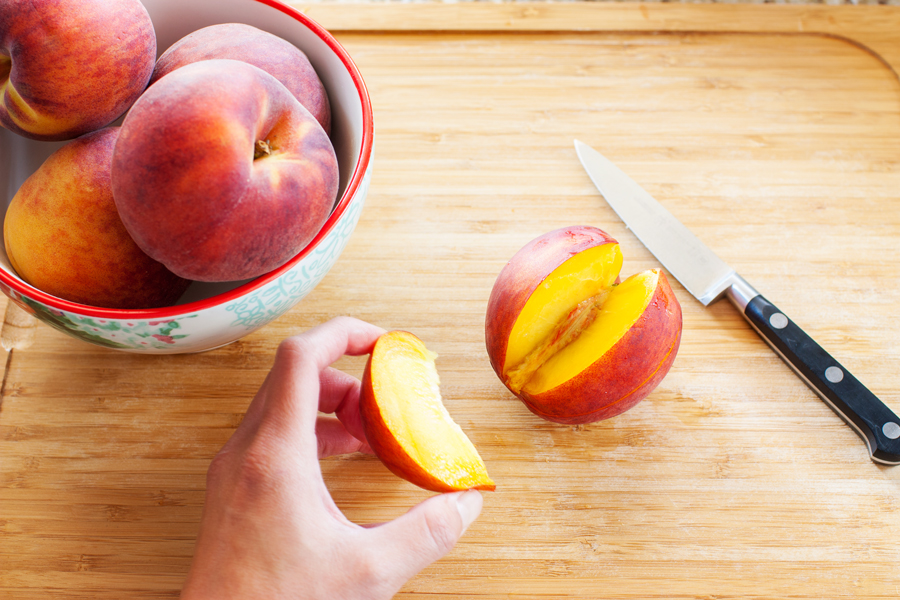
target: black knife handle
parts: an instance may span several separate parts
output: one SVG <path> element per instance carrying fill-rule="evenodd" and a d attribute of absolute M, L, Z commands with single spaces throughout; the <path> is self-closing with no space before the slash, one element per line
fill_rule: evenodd
<path fill-rule="evenodd" d="M 749 301 L 744 310 L 744 316 L 764 339 L 807 384 L 840 416 L 854 429 L 867 444 L 872 460 L 881 464 L 892 465 L 900 464 L 900 418 L 781 311 L 761 295 L 757 295 Z"/>

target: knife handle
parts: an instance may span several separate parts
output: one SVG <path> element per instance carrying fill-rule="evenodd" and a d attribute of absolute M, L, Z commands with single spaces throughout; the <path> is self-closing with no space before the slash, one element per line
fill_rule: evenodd
<path fill-rule="evenodd" d="M 900 464 L 900 418 L 781 311 L 761 295 L 755 295 L 744 307 L 744 316 L 761 336 L 807 384 L 815 392 L 866 442 L 872 460 L 881 464 L 894 465 Z"/>

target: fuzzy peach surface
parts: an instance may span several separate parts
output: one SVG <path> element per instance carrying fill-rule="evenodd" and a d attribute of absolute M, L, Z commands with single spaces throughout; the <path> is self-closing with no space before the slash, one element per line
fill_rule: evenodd
<path fill-rule="evenodd" d="M 106 126 L 126 111 L 147 86 L 156 58 L 156 38 L 152 22 L 142 4 L 136 0 L 118 0 L 114 2 L 94 0 L 6 0 L 0 4 L 0 58 L 0 100 L 0 124 L 16 133 L 37 140 L 61 140 L 70 139 Z"/>
<path fill-rule="evenodd" d="M 135 104 L 125 118 L 113 157 L 112 184 L 116 204 L 127 230 L 146 253 L 183 277 L 199 281 L 236 281 L 260 276 L 284 264 L 304 248 L 322 228 L 336 201 L 339 182 L 338 163 L 330 140 L 316 120 L 276 78 L 261 69 L 240 61 L 217 59 L 189 64 L 158 80 Z"/>

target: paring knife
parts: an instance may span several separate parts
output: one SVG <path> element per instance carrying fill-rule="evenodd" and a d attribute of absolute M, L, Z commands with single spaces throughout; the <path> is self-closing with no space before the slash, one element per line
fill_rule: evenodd
<path fill-rule="evenodd" d="M 687 290 L 705 306 L 726 295 L 756 331 L 795 372 L 814 391 L 865 441 L 873 461 L 887 465 L 900 465 L 900 418 L 781 311 L 768 301 L 626 174 L 590 146 L 575 139 L 575 148 L 581 162 L 594 184 L 626 225 Z"/>

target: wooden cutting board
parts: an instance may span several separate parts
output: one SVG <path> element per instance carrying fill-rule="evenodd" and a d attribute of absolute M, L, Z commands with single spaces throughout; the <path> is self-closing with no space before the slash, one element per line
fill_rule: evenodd
<path fill-rule="evenodd" d="M 671 372 L 655 392 L 631 411 L 606 422 L 576 427 L 551 424 L 531 415 L 494 377 L 483 346 L 484 309 L 496 274 L 520 246 L 548 230 L 574 224 L 598 225 L 621 241 L 627 274 L 659 265 L 600 198 L 575 157 L 572 138 L 588 142 L 619 164 L 747 279 L 817 339 L 892 408 L 900 413 L 900 80 L 900 8 L 682 4 L 297 4 L 345 44 L 367 81 L 375 112 L 374 174 L 362 221 L 337 265 L 307 299 L 275 323 L 227 347 L 194 356 L 138 356 L 92 347 L 38 324 L 31 345 L 6 353 L 0 412 L 0 597 L 11 600 L 176 598 L 192 554 L 209 460 L 230 436 L 270 365 L 279 340 L 337 315 L 350 314 L 388 328 L 413 330 L 437 353 L 446 407 L 478 446 L 499 489 L 485 495 L 484 512 L 452 552 L 407 583 L 400 598 L 897 598 L 900 589 L 900 469 L 872 464 L 860 439 L 790 372 L 725 301 L 706 309 L 674 283 L 685 317 L 681 350 Z M 429 495 L 392 475 L 374 458 L 356 455 L 322 461 L 323 472 L 337 503 L 355 523 L 392 519 Z M 364 362 L 345 358 L 337 366 L 359 376 Z"/>

